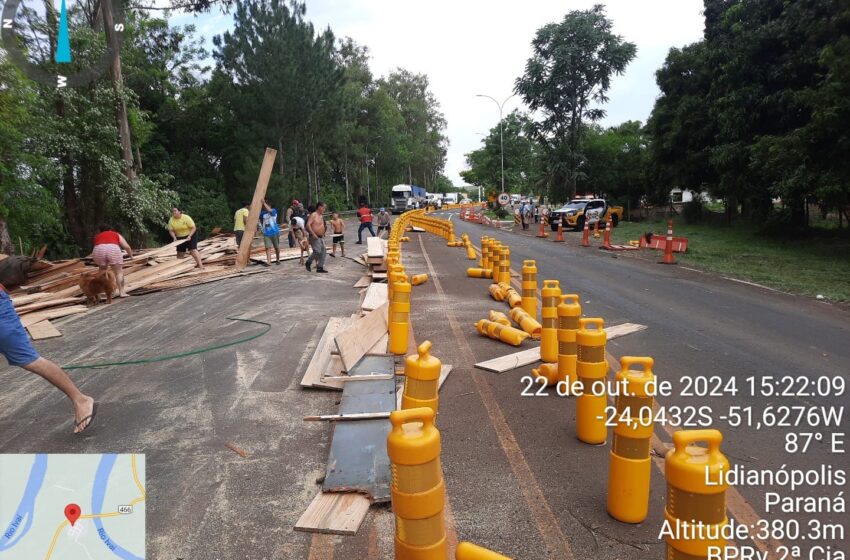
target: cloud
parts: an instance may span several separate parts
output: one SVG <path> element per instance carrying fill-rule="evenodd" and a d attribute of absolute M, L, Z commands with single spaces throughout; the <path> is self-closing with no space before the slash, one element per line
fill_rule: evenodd
<path fill-rule="evenodd" d="M 598 0 L 567 1 L 545 0 L 525 0 L 519 3 L 502 0 L 431 0 L 427 2 L 400 2 L 396 0 L 307 0 L 307 16 L 319 31 L 329 25 L 338 37 L 349 36 L 359 43 L 369 47 L 374 75 L 384 75 L 398 67 L 429 75 L 432 90 L 439 101 L 448 123 L 447 132 L 450 142 L 446 173 L 457 185 L 463 183 L 458 174 L 465 166 L 464 154 L 480 146 L 479 132 L 486 132 L 498 123 L 498 109 L 492 101 L 476 97 L 480 93 L 502 100 L 512 93 L 515 79 L 521 75 L 530 53 L 530 43 L 537 29 L 548 23 L 559 21 L 571 10 L 590 9 Z M 638 53 L 625 74 L 614 79 L 606 109 L 608 114 L 603 124 L 615 124 L 627 120 L 646 121 L 658 92 L 653 74 L 661 65 L 670 47 L 688 44 L 700 39 L 703 31 L 702 0 L 612 0 L 606 3 L 608 17 L 614 21 L 614 32 L 637 44 Z M 196 23 L 206 36 L 221 33 L 232 24 L 232 17 L 199 16 Z M 505 104 L 505 114 L 522 105 L 520 98 L 514 97 Z M 180 17 L 181 25 L 190 22 Z"/>

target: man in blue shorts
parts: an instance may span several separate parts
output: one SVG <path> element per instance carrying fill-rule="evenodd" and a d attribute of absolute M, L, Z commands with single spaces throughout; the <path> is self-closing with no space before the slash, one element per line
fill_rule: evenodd
<path fill-rule="evenodd" d="M 6 359 L 10 365 L 17 366 L 39 375 L 66 394 L 73 404 L 75 415 L 75 420 L 73 433 L 78 434 L 87 429 L 94 420 L 97 410 L 97 404 L 94 399 L 82 393 L 76 386 L 64 370 L 51 361 L 40 356 L 30 343 L 29 338 L 14 309 L 14 305 L 2 285 L 0 285 L 0 352 Z"/>

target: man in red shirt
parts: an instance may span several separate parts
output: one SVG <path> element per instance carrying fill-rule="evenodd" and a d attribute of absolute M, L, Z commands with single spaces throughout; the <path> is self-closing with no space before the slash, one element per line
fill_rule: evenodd
<path fill-rule="evenodd" d="M 355 244 L 362 244 L 362 233 L 364 229 L 368 229 L 368 230 L 372 236 L 376 236 L 372 226 L 372 212 L 365 202 L 360 202 L 360 207 L 357 213 L 360 220 L 360 225 L 358 231 L 358 240 Z"/>
<path fill-rule="evenodd" d="M 6 359 L 10 365 L 17 366 L 40 376 L 65 393 L 72 402 L 75 414 L 74 433 L 81 433 L 89 427 L 97 412 L 97 404 L 94 399 L 82 393 L 68 376 L 66 372 L 53 362 L 40 356 L 32 346 L 10 298 L 0 284 L 0 352 Z"/>

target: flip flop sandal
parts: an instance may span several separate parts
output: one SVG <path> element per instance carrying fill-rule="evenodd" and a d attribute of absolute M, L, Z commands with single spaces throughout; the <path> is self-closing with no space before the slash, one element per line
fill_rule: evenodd
<path fill-rule="evenodd" d="M 74 433 L 74 435 L 79 435 L 85 432 L 92 425 L 96 415 L 97 414 L 98 404 L 99 403 L 95 402 L 92 409 L 92 413 L 79 421 L 75 423 L 74 427 L 76 428 L 84 424 L 88 421 L 88 423 L 85 428 L 78 432 Z"/>

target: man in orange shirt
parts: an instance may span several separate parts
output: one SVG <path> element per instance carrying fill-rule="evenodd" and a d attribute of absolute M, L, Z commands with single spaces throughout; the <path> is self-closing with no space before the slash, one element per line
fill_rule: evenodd
<path fill-rule="evenodd" d="M 367 206 L 366 202 L 361 202 L 359 210 L 357 211 L 360 221 L 360 225 L 358 231 L 358 240 L 355 244 L 362 244 L 362 233 L 364 229 L 368 229 L 372 237 L 376 235 L 372 226 L 372 222 L 373 218 L 371 209 Z"/>

